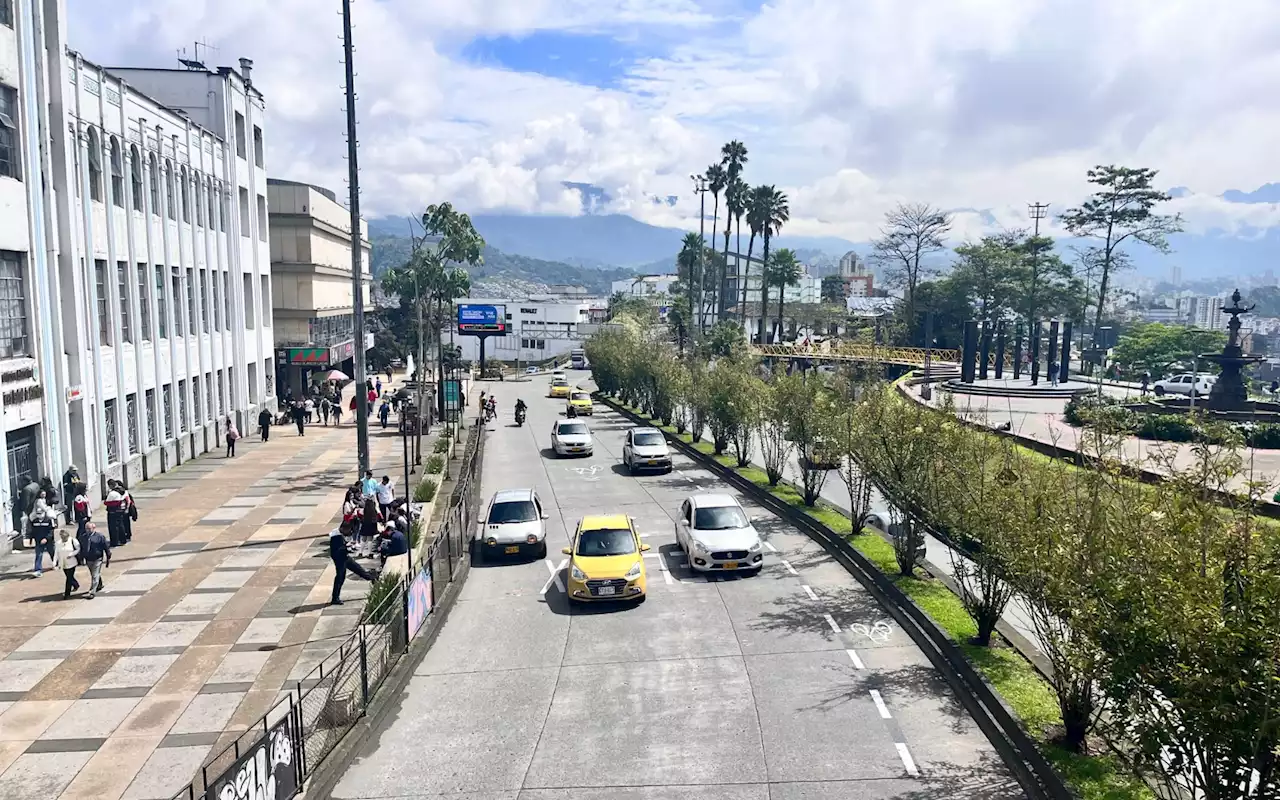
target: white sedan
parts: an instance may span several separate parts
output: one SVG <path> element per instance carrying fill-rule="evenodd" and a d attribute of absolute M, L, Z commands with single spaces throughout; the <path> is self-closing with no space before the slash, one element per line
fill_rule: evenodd
<path fill-rule="evenodd" d="M 741 571 L 759 572 L 763 565 L 763 544 L 749 517 L 733 497 L 726 494 L 700 494 L 689 497 L 682 505 L 675 527 L 677 541 L 689 556 L 689 562 L 694 570 L 730 572 Z"/>
<path fill-rule="evenodd" d="M 551 438 L 552 448 L 557 456 L 579 455 L 590 456 L 593 452 L 593 440 L 589 429 L 585 423 L 577 420 L 559 420 L 554 424 Z"/>
<path fill-rule="evenodd" d="M 1175 394 L 1187 396 L 1193 395 L 1200 397 L 1208 395 L 1216 381 L 1216 376 L 1209 374 L 1195 374 L 1187 373 L 1174 376 L 1154 383 L 1153 390 L 1156 395 Z"/>

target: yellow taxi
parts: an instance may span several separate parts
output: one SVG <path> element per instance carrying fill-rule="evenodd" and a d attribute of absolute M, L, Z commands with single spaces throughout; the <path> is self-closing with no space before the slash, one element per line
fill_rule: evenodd
<path fill-rule="evenodd" d="M 642 554 L 650 549 L 649 545 L 642 543 L 631 518 L 622 514 L 586 516 L 580 521 L 573 538 L 573 546 L 563 549 L 563 553 L 570 556 L 567 594 L 570 602 L 581 602 L 632 599 L 642 603 L 647 592 L 646 571 Z"/>
<path fill-rule="evenodd" d="M 593 404 L 590 393 L 583 391 L 572 391 L 569 397 L 568 407 L 571 408 L 580 416 L 584 415 L 589 416 L 593 416 Z"/>
<path fill-rule="evenodd" d="M 554 398 L 569 398 L 572 392 L 572 389 L 566 378 L 553 379 L 550 386 L 549 397 Z"/>

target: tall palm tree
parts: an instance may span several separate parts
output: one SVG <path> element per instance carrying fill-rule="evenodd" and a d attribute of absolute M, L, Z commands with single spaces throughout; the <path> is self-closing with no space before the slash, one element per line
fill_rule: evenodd
<path fill-rule="evenodd" d="M 782 227 L 789 219 L 789 203 L 785 194 L 772 185 L 757 186 L 752 193 L 752 205 L 761 229 L 761 235 L 763 242 L 762 259 L 767 268 L 769 260 L 771 238 L 779 233 Z M 761 343 L 765 343 L 765 321 L 767 314 L 768 281 L 762 281 L 762 288 L 764 292 L 764 304 L 760 326 L 760 335 Z"/>
<path fill-rule="evenodd" d="M 803 273 L 803 268 L 794 251 L 788 248 L 781 248 L 773 254 L 772 260 L 767 267 L 772 283 L 779 287 L 779 301 L 777 322 L 774 334 L 774 341 L 782 342 L 784 329 L 785 288 L 798 284 Z"/>
<path fill-rule="evenodd" d="M 709 166 L 705 173 L 706 187 L 709 192 L 713 194 L 713 207 L 712 246 L 714 248 L 716 227 L 718 220 L 718 204 L 721 192 L 725 191 L 728 178 L 727 173 L 723 165 L 718 162 Z M 712 286 L 713 299 L 720 294 L 714 280 Z M 717 307 L 723 309 L 723 297 L 721 296 Z"/>
<path fill-rule="evenodd" d="M 740 177 L 734 183 L 734 191 L 738 201 L 734 213 L 736 233 L 735 251 L 737 255 L 735 262 L 737 266 L 736 272 L 739 273 L 739 280 L 745 283 L 747 270 L 749 272 L 749 263 L 741 266 L 741 230 L 743 218 L 746 212 L 747 198 L 750 188 Z"/>
<path fill-rule="evenodd" d="M 693 232 L 689 232 L 683 237 L 681 250 L 677 256 L 678 278 L 684 289 L 686 294 L 692 294 L 700 279 L 698 272 L 700 249 L 703 245 L 702 237 Z"/>
<path fill-rule="evenodd" d="M 727 213 L 726 224 L 731 227 L 735 219 L 740 223 L 741 217 L 745 210 L 746 193 L 749 189 L 740 177 L 735 177 L 726 186 Z M 726 265 L 726 273 L 724 277 L 725 305 L 720 311 L 727 315 L 729 302 L 728 295 L 729 284 L 727 270 L 727 245 L 724 251 L 724 258 Z M 739 247 L 736 253 L 735 264 L 735 276 L 740 282 L 741 278 L 742 267 Z M 726 235 L 726 246 L 729 240 Z M 735 303 L 738 298 L 734 297 Z"/>
<path fill-rule="evenodd" d="M 748 161 L 747 148 L 741 141 L 733 140 L 722 146 L 721 154 L 726 176 L 726 187 L 733 186 L 739 187 L 743 186 L 741 175 L 744 166 Z M 725 240 L 723 253 L 727 271 L 727 259 L 731 226 L 734 214 L 730 213 L 727 217 L 724 235 Z M 724 319 L 726 307 L 724 300 L 727 288 L 727 274 L 722 277 L 721 302 L 718 308 L 718 319 Z"/>
<path fill-rule="evenodd" d="M 743 209 L 748 225 L 750 234 L 745 267 L 743 271 L 742 302 L 741 320 L 745 323 L 746 316 L 747 294 L 751 269 L 751 258 L 753 251 L 755 238 L 761 233 L 763 224 L 759 209 L 759 204 L 757 196 L 757 189 L 762 187 L 746 187 L 743 194 Z M 762 279 L 762 299 L 767 306 L 767 286 Z"/>

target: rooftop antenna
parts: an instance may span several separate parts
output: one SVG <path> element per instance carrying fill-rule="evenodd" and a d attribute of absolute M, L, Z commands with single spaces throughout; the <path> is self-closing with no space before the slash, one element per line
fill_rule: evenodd
<path fill-rule="evenodd" d="M 193 43 L 192 52 L 192 58 L 187 59 L 187 49 L 184 47 L 178 51 L 178 61 L 191 70 L 202 70 L 207 71 L 208 69 L 201 57 L 202 48 L 206 57 L 212 52 L 216 52 L 218 48 L 212 46 L 204 41 L 197 40 Z"/>

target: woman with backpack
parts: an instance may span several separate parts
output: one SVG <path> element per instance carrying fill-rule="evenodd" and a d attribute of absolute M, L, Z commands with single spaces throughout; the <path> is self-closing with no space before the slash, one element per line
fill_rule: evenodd
<path fill-rule="evenodd" d="M 225 422 L 226 455 L 227 458 L 234 457 L 235 453 L 235 443 L 241 437 L 230 415 L 228 415 Z"/>

